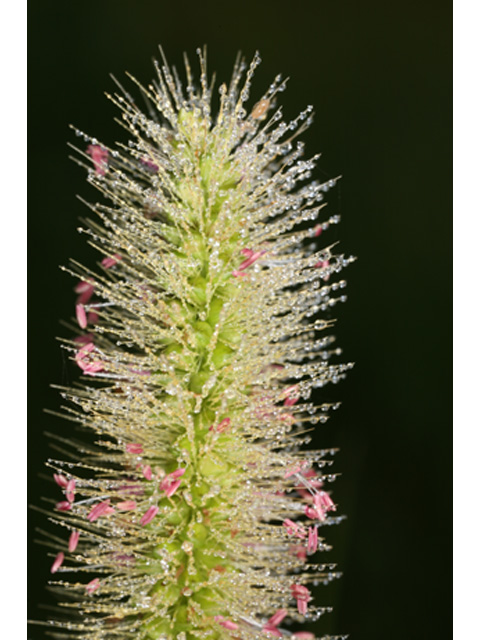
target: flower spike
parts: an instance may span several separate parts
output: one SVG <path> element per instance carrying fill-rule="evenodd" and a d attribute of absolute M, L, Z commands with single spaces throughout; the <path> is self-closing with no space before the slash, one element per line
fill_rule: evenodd
<path fill-rule="evenodd" d="M 333 348 L 331 307 L 344 299 L 339 273 L 354 260 L 338 252 L 327 231 L 340 217 L 324 217 L 324 193 L 334 184 L 310 181 L 318 157 L 306 158 L 298 137 L 312 121 L 312 106 L 287 123 L 276 105 L 286 82 L 279 77 L 254 101 L 253 74 L 261 58 L 256 54 L 250 66 L 237 62 L 231 82 L 213 93 L 204 52 L 199 52 L 200 71 L 198 82 L 186 58 L 185 88 L 177 71 L 171 69 L 162 53 L 155 80 L 136 97 L 118 84 L 110 97 L 131 140 L 110 146 L 78 130 L 77 164 L 87 169 L 88 184 L 101 194 L 86 229 L 99 256 L 93 268 L 73 262 L 70 271 L 75 280 L 74 331 L 63 342 L 78 381 L 63 391 L 66 416 L 93 434 L 87 445 L 77 444 L 76 435 L 61 437 L 68 461 L 48 460 L 56 484 L 51 519 L 60 525 L 62 546 L 50 569 L 68 577 L 53 583 L 70 618 L 48 621 L 56 637 L 90 640 L 164 640 L 289 638 L 312 640 L 312 634 L 298 628 L 304 617 L 316 618 L 325 609 L 315 608 L 307 584 L 327 582 L 337 575 L 314 557 L 328 548 L 319 529 L 340 520 L 334 502 L 322 486 L 336 475 L 323 475 L 335 450 L 307 451 L 308 433 L 328 417 L 324 386 L 343 379 L 353 363 L 338 363 L 339 350 Z"/>

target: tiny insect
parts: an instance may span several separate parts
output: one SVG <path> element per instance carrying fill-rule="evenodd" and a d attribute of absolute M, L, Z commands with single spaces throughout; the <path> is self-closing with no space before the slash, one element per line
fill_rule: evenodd
<path fill-rule="evenodd" d="M 263 119 L 266 113 L 270 106 L 270 100 L 266 98 L 262 98 L 253 108 L 251 114 L 251 118 L 256 119 Z"/>

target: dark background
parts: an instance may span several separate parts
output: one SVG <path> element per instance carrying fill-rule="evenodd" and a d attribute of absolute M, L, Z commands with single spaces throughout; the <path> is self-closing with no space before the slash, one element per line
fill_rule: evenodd
<path fill-rule="evenodd" d="M 325 532 L 335 548 L 330 555 L 345 575 L 332 586 L 315 590 L 317 604 L 334 604 L 334 613 L 323 617 L 315 629 L 320 633 L 349 633 L 352 640 L 446 639 L 451 636 L 451 198 L 451 6 L 445 1 L 401 2 L 365 1 L 237 2 L 58 1 L 44 0 L 29 5 L 29 306 L 29 504 L 40 504 L 40 495 L 51 495 L 51 486 L 42 479 L 44 460 L 52 453 L 43 432 L 69 433 L 70 424 L 43 413 L 44 408 L 56 409 L 61 402 L 49 383 L 69 384 L 78 374 L 62 354 L 55 336 L 67 334 L 58 319 L 68 320 L 74 306 L 73 281 L 57 268 L 73 257 L 92 265 L 94 258 L 75 229 L 86 210 L 74 195 L 95 198 L 80 169 L 68 159 L 67 141 L 76 142 L 70 123 L 110 144 L 122 134 L 113 121 L 116 111 L 102 93 L 114 89 L 109 72 L 122 79 L 125 69 L 145 83 L 153 77 L 152 56 L 158 57 L 157 44 L 162 44 L 170 62 L 181 68 L 184 50 L 195 64 L 195 48 L 207 43 L 210 72 L 227 81 L 238 49 L 249 59 L 258 48 L 264 61 L 255 75 L 252 104 L 279 72 L 291 78 L 281 100 L 289 117 L 313 103 L 316 122 L 304 136 L 308 155 L 322 151 L 317 177 L 344 175 L 329 199 L 329 212 L 343 215 L 338 234 L 342 251 L 360 258 L 347 272 L 349 302 L 336 308 L 338 341 L 344 350 L 343 359 L 357 362 L 348 379 L 325 393 L 344 404 L 329 423 L 318 428 L 315 445 L 340 447 L 334 470 L 342 473 L 333 496 L 349 519 Z M 38 604 L 51 602 L 44 588 L 52 561 L 45 549 L 33 543 L 36 527 L 45 527 L 44 516 L 29 512 L 29 618 L 45 617 Z M 30 627 L 28 638 L 43 639 L 43 629 Z"/>

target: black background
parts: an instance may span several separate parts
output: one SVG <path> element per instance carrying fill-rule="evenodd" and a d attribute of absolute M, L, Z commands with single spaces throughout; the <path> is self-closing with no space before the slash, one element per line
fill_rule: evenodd
<path fill-rule="evenodd" d="M 183 50 L 195 61 L 195 48 L 207 44 L 210 71 L 216 71 L 218 80 L 227 81 L 238 49 L 250 60 L 257 48 L 263 61 L 254 78 L 252 105 L 277 73 L 290 77 L 288 89 L 281 97 L 286 116 L 293 116 L 309 104 L 315 105 L 315 123 L 305 135 L 308 156 L 322 151 L 317 177 L 344 175 L 329 199 L 329 214 L 342 213 L 338 234 L 342 251 L 360 258 L 346 273 L 349 300 L 334 313 L 339 319 L 336 333 L 346 360 L 357 362 L 346 381 L 326 392 L 343 405 L 327 425 L 318 427 L 315 445 L 340 447 L 334 470 L 342 473 L 333 496 L 349 519 L 326 532 L 335 549 L 329 556 L 345 574 L 340 581 L 315 593 L 317 604 L 334 604 L 334 612 L 321 619 L 316 628 L 319 633 L 349 633 L 352 640 L 445 639 L 451 637 L 451 305 L 451 6 L 443 0 L 393 3 L 380 0 L 265 2 L 61 1 L 42 0 L 29 5 L 29 304 L 31 311 L 29 329 L 29 503 L 41 504 L 40 495 L 52 495 L 52 487 L 42 479 L 44 460 L 52 453 L 43 432 L 69 433 L 70 424 L 43 413 L 44 408 L 58 409 L 60 399 L 49 383 L 68 384 L 79 375 L 63 355 L 54 337 L 67 334 L 58 319 L 68 320 L 74 306 L 73 281 L 57 268 L 73 257 L 92 265 L 95 258 L 75 229 L 86 210 L 74 195 L 96 198 L 78 167 L 68 160 L 67 141 L 76 142 L 70 123 L 110 144 L 121 136 L 115 110 L 102 93 L 114 89 L 109 72 L 122 79 L 126 69 L 146 84 L 154 75 L 151 58 L 158 57 L 157 44 L 162 44 L 170 62 L 181 68 Z M 43 547 L 33 544 L 36 528 L 45 526 L 44 516 L 29 512 L 29 618 L 45 617 L 38 604 L 51 602 L 45 588 L 52 560 Z M 42 628 L 30 627 L 28 638 L 44 638 Z"/>

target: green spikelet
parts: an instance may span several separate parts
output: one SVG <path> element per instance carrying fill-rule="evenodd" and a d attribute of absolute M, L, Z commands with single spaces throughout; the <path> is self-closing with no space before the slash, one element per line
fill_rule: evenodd
<path fill-rule="evenodd" d="M 315 564 L 313 555 L 327 547 L 318 531 L 335 520 L 335 505 L 323 484 L 329 479 L 330 451 L 303 451 L 311 425 L 325 421 L 331 404 L 315 407 L 310 398 L 313 390 L 340 379 L 352 364 L 331 364 L 333 336 L 323 334 L 333 324 L 321 314 L 341 299 L 345 282 L 334 278 L 353 258 L 335 254 L 332 246 L 319 249 L 314 240 L 339 217 L 322 218 L 323 194 L 333 184 L 308 181 L 317 158 L 302 161 L 303 145 L 294 138 L 311 123 L 311 107 L 287 124 L 275 104 L 285 84 L 278 76 L 258 103 L 247 109 L 251 79 L 260 59 L 257 54 L 249 67 L 237 60 L 230 85 L 221 84 L 214 116 L 204 54 L 199 52 L 201 75 L 197 88 L 186 59 L 186 88 L 164 60 L 152 85 L 140 89 L 148 105 L 148 118 L 122 86 L 112 98 L 131 137 L 129 144 L 111 148 L 77 131 L 87 144 L 77 150 L 76 161 L 87 169 L 89 182 L 102 193 L 102 203 L 88 205 L 96 215 L 84 231 L 102 256 L 95 272 L 74 263 L 71 272 L 78 279 L 76 313 L 81 332 L 63 344 L 82 372 L 82 383 L 74 389 L 62 389 L 66 415 L 98 436 L 94 445 L 70 445 L 71 461 L 49 460 L 59 494 L 52 518 L 62 527 L 64 546 L 57 537 L 52 586 L 61 593 L 63 608 L 52 625 L 58 638 L 176 640 L 279 637 L 314 638 L 298 625 L 306 619 L 316 620 L 326 608 L 314 607 L 307 584 L 334 579 L 334 567 Z"/>

